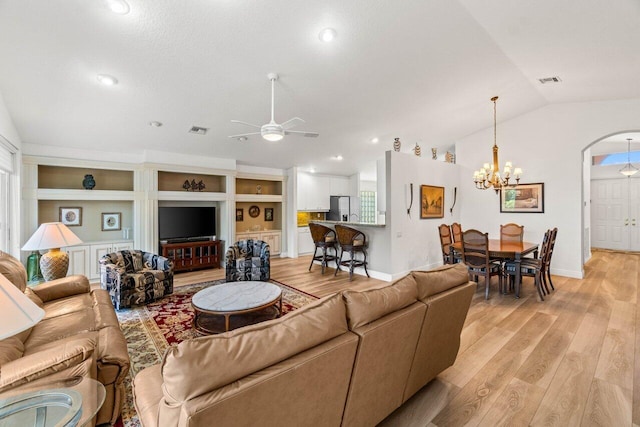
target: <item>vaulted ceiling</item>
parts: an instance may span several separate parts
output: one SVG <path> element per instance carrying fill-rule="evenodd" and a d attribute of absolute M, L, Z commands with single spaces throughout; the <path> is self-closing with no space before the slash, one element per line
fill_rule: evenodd
<path fill-rule="evenodd" d="M 456 139 L 492 125 L 491 95 L 499 95 L 498 120 L 503 121 L 551 103 L 581 102 L 640 97 L 640 3 L 636 0 L 513 1 L 509 0 L 190 0 L 128 0 L 130 12 L 121 16 L 110 11 L 105 0 L 0 0 L 0 92 L 28 152 L 42 145 L 119 152 L 165 151 L 235 159 L 242 164 L 283 168 L 314 168 L 317 172 L 349 175 L 365 168 L 391 148 L 394 136 L 400 138 L 407 153 L 417 142 L 426 156 L 432 146 L 443 150 L 453 145 Z M 229 120 L 236 119 L 260 125 L 270 121 L 270 71 L 281 75 L 275 86 L 277 123 L 298 115 L 307 122 L 294 128 L 319 132 L 319 138 L 290 135 L 273 144 L 256 135 L 243 142 L 227 136 L 253 130 Z M 331 43 L 322 43 L 317 35 L 325 27 L 335 28 L 338 37 Z M 115 75 L 119 83 L 108 88 L 98 83 L 97 74 Z M 193 125 L 210 128 L 205 136 L 187 133 Z M 562 83 L 542 84 L 537 79 L 559 75 Z M 150 121 L 163 122 L 161 127 L 149 126 Z M 331 159 L 340 153 L 344 160 Z"/>

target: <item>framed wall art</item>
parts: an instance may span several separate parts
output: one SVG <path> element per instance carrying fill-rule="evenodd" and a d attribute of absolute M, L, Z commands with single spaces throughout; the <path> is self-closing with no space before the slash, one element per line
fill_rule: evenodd
<path fill-rule="evenodd" d="M 236 211 L 236 221 L 238 222 L 243 221 L 244 217 L 244 212 L 243 208 L 237 208 Z"/>
<path fill-rule="evenodd" d="M 59 207 L 59 221 L 64 224 L 68 226 L 82 226 L 82 207 Z"/>
<path fill-rule="evenodd" d="M 522 184 L 511 187 L 507 187 L 500 190 L 500 212 L 505 213 L 544 213 L 544 183 L 533 183 L 531 184 Z"/>
<path fill-rule="evenodd" d="M 274 209 L 272 208 L 265 208 L 265 221 L 270 222 L 268 221 L 273 221 L 273 215 Z"/>
<path fill-rule="evenodd" d="M 114 231 L 121 230 L 121 213 L 102 213 L 102 231 Z"/>
<path fill-rule="evenodd" d="M 420 190 L 420 219 L 440 218 L 444 218 L 444 187 L 421 185 Z"/>

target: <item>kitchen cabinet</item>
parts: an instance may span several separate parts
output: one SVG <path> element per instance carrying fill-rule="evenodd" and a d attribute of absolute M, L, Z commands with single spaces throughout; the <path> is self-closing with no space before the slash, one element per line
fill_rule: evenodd
<path fill-rule="evenodd" d="M 324 176 L 317 176 L 301 173 L 298 174 L 297 189 L 297 209 L 307 211 L 329 211 L 329 197 L 331 194 L 331 178 Z"/>
<path fill-rule="evenodd" d="M 349 178 L 343 177 L 330 177 L 330 195 L 348 196 L 350 195 L 349 188 L 350 181 Z"/>
<path fill-rule="evenodd" d="M 311 236 L 309 227 L 298 227 L 298 254 L 303 255 L 313 253 L 315 249 L 315 245 Z"/>

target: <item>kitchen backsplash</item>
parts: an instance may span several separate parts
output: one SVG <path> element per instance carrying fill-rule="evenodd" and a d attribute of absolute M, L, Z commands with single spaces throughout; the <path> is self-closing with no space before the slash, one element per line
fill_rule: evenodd
<path fill-rule="evenodd" d="M 326 220 L 326 212 L 304 212 L 298 211 L 297 216 L 297 225 L 300 227 L 308 226 L 308 224 L 314 220 Z"/>

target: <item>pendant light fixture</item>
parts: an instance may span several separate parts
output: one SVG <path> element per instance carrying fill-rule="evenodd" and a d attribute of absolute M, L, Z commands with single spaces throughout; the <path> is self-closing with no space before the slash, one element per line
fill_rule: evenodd
<path fill-rule="evenodd" d="M 627 138 L 628 145 L 627 158 L 627 163 L 623 168 L 619 170 L 620 173 L 628 177 L 630 177 L 638 172 L 638 168 L 635 167 L 631 164 L 630 159 L 630 143 L 632 139 L 631 138 Z"/>
<path fill-rule="evenodd" d="M 474 172 L 474 182 L 477 189 L 485 190 L 491 188 L 498 192 L 502 187 L 509 186 L 509 180 L 513 177 L 518 184 L 522 173 L 522 169 L 518 167 L 514 168 L 510 161 L 506 162 L 504 168 L 502 176 L 500 174 L 500 169 L 498 160 L 497 131 L 496 108 L 496 103 L 498 96 L 490 98 L 494 105 L 494 135 L 493 158 L 493 164 L 485 163 L 481 169 Z"/>

